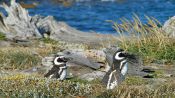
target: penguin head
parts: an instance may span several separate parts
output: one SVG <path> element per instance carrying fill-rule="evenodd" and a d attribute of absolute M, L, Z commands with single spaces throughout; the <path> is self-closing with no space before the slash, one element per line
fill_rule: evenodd
<path fill-rule="evenodd" d="M 113 57 L 113 61 L 119 61 L 120 62 L 124 60 L 131 61 L 129 60 L 134 60 L 135 59 L 136 61 L 136 58 L 134 54 L 127 53 L 127 52 L 122 49 L 118 49 L 114 54 Z"/>
<path fill-rule="evenodd" d="M 118 49 L 114 54 L 113 56 L 113 60 L 116 61 L 121 61 L 126 59 L 127 57 L 127 56 L 126 52 L 122 49 Z"/>
<path fill-rule="evenodd" d="M 56 65 L 64 64 L 68 61 L 72 59 L 68 57 L 66 57 L 63 55 L 56 55 L 54 59 L 53 64 Z"/>

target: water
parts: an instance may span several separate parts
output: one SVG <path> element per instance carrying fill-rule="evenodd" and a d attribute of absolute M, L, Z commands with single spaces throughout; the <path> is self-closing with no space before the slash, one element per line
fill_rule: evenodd
<path fill-rule="evenodd" d="M 111 20 L 119 22 L 119 19 L 123 17 L 130 19 L 132 19 L 133 13 L 136 13 L 145 24 L 146 22 L 146 18 L 145 20 L 144 15 L 146 15 L 154 17 L 160 21 L 162 23 L 163 23 L 171 17 L 175 15 L 175 0 L 115 0 L 87 0 L 83 0 L 84 1 L 82 2 L 77 2 L 68 7 L 65 7 L 65 6 L 52 3 L 51 0 L 41 1 L 40 3 L 37 7 L 33 9 L 29 9 L 29 14 L 34 15 L 39 14 L 45 16 L 51 15 L 55 17 L 58 21 L 63 21 L 76 28 L 83 31 L 93 31 L 101 33 L 115 33 L 115 31 L 112 27 L 112 23 L 106 22 L 106 20 Z M 31 0 L 28 1 L 31 2 Z M 79 1 L 83 1 L 81 0 L 79 0 Z"/>

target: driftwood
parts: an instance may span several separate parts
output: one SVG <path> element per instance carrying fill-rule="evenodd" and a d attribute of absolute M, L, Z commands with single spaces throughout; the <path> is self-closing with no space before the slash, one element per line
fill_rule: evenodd
<path fill-rule="evenodd" d="M 108 43 L 108 45 L 112 43 L 112 42 L 116 42 L 116 37 L 114 37 L 111 35 L 106 35 L 94 33 L 83 32 L 71 27 L 65 23 L 56 21 L 52 16 L 45 17 L 39 16 L 38 15 L 34 16 L 33 17 L 28 14 L 28 11 L 19 4 L 14 1 L 16 0 L 11 0 L 11 5 L 9 6 L 5 4 L 1 5 L 6 11 L 8 15 L 7 17 L 1 13 L 0 18 L 0 32 L 1 32 L 7 35 L 5 36 L 10 39 L 16 38 L 19 39 L 24 39 L 37 38 L 48 37 L 55 40 L 69 41 L 70 42 L 94 44 L 95 45 L 101 43 Z"/>
<path fill-rule="evenodd" d="M 74 63 L 78 65 L 82 65 L 96 70 L 107 66 L 106 63 L 106 55 L 103 51 L 97 50 L 81 50 L 76 49 L 72 50 L 66 50 L 62 52 L 61 51 L 61 55 L 62 54 L 66 57 L 70 57 L 72 58 L 71 63 Z M 54 59 L 54 56 L 57 54 L 54 54 L 48 57 L 43 58 L 42 63 L 42 65 L 47 66 L 52 66 L 52 63 Z M 60 54 L 60 52 L 58 53 L 59 54 Z"/>
<path fill-rule="evenodd" d="M 11 39 L 17 37 L 19 37 L 21 39 L 26 39 L 32 37 L 41 37 L 41 35 L 35 25 L 30 22 L 31 20 L 31 16 L 29 16 L 28 11 L 21 7 L 20 4 L 16 3 L 15 0 L 11 0 L 11 5 L 9 6 L 5 4 L 1 5 L 1 7 L 3 7 L 6 11 L 8 14 L 8 16 L 7 17 L 2 14 L 4 13 L 1 13 L 0 20 L 0 32 L 2 32 L 6 34 L 6 37 Z"/>
<path fill-rule="evenodd" d="M 70 27 L 70 26 L 63 22 L 57 22 L 52 16 L 44 17 L 42 17 L 37 15 L 33 17 L 32 16 L 32 21 L 37 27 L 42 35 L 44 35 L 44 37 L 48 37 L 52 39 L 56 40 L 60 41 L 59 40 L 71 42 L 86 43 L 94 44 L 103 43 L 107 43 L 111 44 L 111 43 L 116 41 L 116 38 L 111 35 L 107 35 L 106 33 L 106 35 L 94 33 L 87 32 L 83 32 L 75 29 L 75 28 Z"/>

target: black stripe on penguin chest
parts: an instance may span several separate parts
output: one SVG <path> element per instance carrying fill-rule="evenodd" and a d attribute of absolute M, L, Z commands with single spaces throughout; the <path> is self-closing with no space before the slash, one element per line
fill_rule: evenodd
<path fill-rule="evenodd" d="M 105 85 L 107 85 L 109 81 L 109 79 L 110 79 L 110 82 L 112 82 L 112 81 L 116 81 L 119 77 L 120 76 L 120 73 L 119 70 L 113 70 L 111 69 L 106 73 L 105 76 L 103 77 L 102 81 Z M 112 73 L 113 71 L 114 73 Z M 112 76 L 111 73 L 112 73 Z M 110 76 L 111 75 L 111 77 Z M 115 71 L 115 72 L 114 71 Z M 110 79 L 111 78 L 111 79 Z"/>
<path fill-rule="evenodd" d="M 119 61 L 114 61 L 112 66 L 111 69 L 114 70 L 120 70 L 121 71 L 126 64 L 127 62 L 127 60 L 117 60 Z"/>

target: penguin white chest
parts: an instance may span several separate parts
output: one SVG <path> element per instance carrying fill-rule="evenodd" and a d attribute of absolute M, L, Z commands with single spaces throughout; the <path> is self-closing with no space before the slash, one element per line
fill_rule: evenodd
<path fill-rule="evenodd" d="M 125 63 L 122 68 L 121 70 L 121 74 L 124 75 L 126 75 L 128 69 L 128 65 L 129 64 Z"/>
<path fill-rule="evenodd" d="M 66 77 L 67 73 L 66 66 L 62 67 L 61 66 L 59 72 L 60 76 L 59 80 L 64 80 Z"/>

